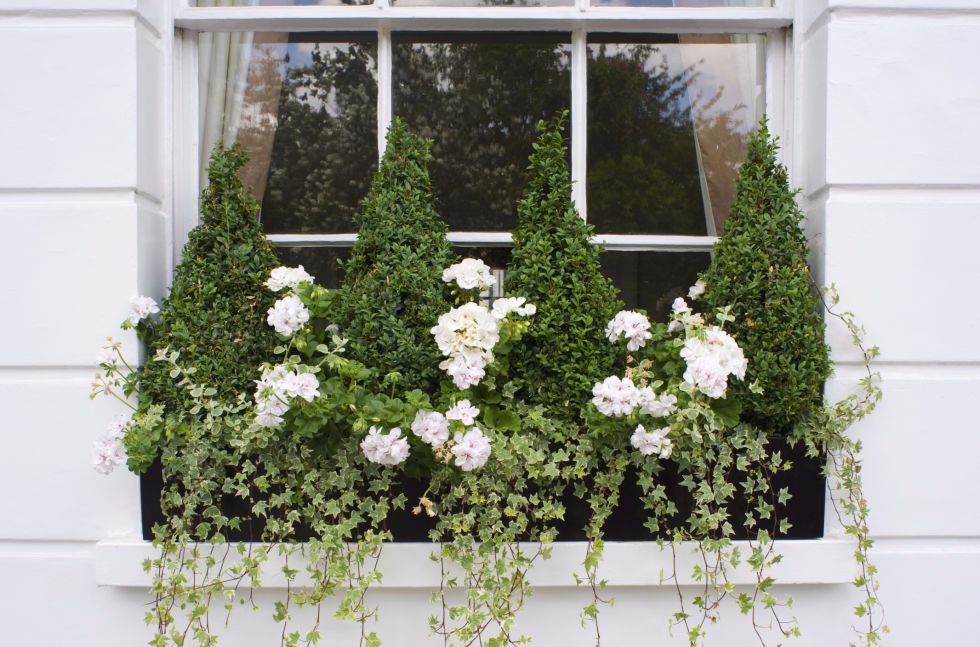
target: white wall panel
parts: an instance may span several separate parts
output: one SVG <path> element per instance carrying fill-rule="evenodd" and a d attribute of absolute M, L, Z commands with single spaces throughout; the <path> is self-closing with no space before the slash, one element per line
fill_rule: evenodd
<path fill-rule="evenodd" d="M 132 187 L 136 181 L 136 43 L 132 24 L 119 21 L 119 28 L 87 27 L 83 21 L 78 28 L 54 28 L 42 20 L 23 23 L 0 22 L 0 60 L 4 61 L 3 72 L 3 91 L 0 95 L 0 123 L 7 124 L 0 132 L 0 188 L 55 188 Z"/>
<path fill-rule="evenodd" d="M 142 591 L 98 588 L 93 585 L 94 561 L 73 554 L 53 555 L 45 547 L 35 552 L 13 549 L 7 544 L 0 543 L 0 592 L 0 605 L 3 621 L 0 625 L 0 644 L 11 647 L 32 646 L 59 647 L 71 645 L 109 647 L 130 647 L 147 644 L 150 635 L 143 622 L 147 597 Z"/>
<path fill-rule="evenodd" d="M 805 194 L 811 195 L 821 190 L 826 183 L 827 111 L 827 97 L 826 93 L 827 79 L 828 37 L 826 25 L 815 28 L 811 33 L 798 36 L 798 54 L 800 58 L 798 111 L 800 144 L 795 148 L 801 168 L 794 173 L 794 177 L 801 178 Z"/>
<path fill-rule="evenodd" d="M 0 286 L 5 307 L 8 313 L 0 340 L 0 366 L 94 366 L 94 354 L 103 343 L 107 335 L 126 340 L 131 357 L 135 357 L 134 335 L 120 332 L 118 325 L 128 315 L 130 298 L 137 295 L 137 211 L 135 205 L 119 201 L 93 202 L 85 195 L 75 200 L 42 204 L 0 202 L 0 222 L 5 240 L 11 243 L 0 257 L 0 276 L 7 277 Z"/>
<path fill-rule="evenodd" d="M 971 192 L 908 192 L 899 194 L 875 194 L 866 200 L 852 194 L 838 201 L 833 194 L 826 205 L 825 256 L 825 281 L 837 283 L 842 299 L 842 309 L 853 311 L 868 331 L 868 341 L 881 347 L 882 361 L 901 362 L 980 362 L 980 336 L 960 333 L 959 325 L 980 320 L 980 301 L 972 297 L 971 282 L 980 275 L 980 256 L 976 252 L 976 242 L 980 236 L 980 198 Z M 855 359 L 842 328 L 831 322 L 831 339 L 837 359 Z"/>
<path fill-rule="evenodd" d="M 139 533 L 140 524 L 138 478 L 123 469 L 105 477 L 91 469 L 91 449 L 93 441 L 104 433 L 109 423 L 126 408 L 105 397 L 94 402 L 89 399 L 91 375 L 83 370 L 71 372 L 6 370 L 0 373 L 0 410 L 4 411 L 3 435 L 5 448 L 0 457 L 0 526 L 0 539 L 89 540 Z"/>
<path fill-rule="evenodd" d="M 976 401 L 980 388 L 980 370 L 965 368 L 958 372 L 940 368 L 907 367 L 882 367 L 883 398 L 875 412 L 851 431 L 864 445 L 862 474 L 867 497 L 871 507 L 871 531 L 874 536 L 923 537 L 980 536 L 980 479 L 973 478 L 976 472 L 976 458 L 980 453 L 980 436 L 976 432 Z M 855 371 L 841 369 L 839 379 L 832 379 L 827 388 L 828 395 L 836 400 L 854 386 Z"/>
<path fill-rule="evenodd" d="M 166 120 L 169 115 L 170 101 L 166 95 L 168 87 L 165 78 L 167 69 L 163 59 L 164 54 L 162 41 L 142 25 L 136 32 L 136 45 L 140 71 L 134 78 L 137 85 L 138 100 L 137 109 L 138 130 L 137 185 L 140 191 L 159 203 L 164 200 L 170 173 L 170 157 L 168 148 L 171 143 Z"/>
<path fill-rule="evenodd" d="M 980 183 L 980 162 L 975 153 L 980 137 L 980 121 L 975 118 L 980 99 L 980 80 L 972 67 L 980 57 L 980 16 L 881 16 L 873 13 L 833 17 L 830 23 L 830 41 L 827 126 L 828 136 L 827 172 L 830 183 L 948 185 Z"/>

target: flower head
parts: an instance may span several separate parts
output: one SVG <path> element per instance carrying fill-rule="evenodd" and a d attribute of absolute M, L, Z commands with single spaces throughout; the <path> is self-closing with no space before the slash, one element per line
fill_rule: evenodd
<path fill-rule="evenodd" d="M 97 364 L 111 367 L 116 365 L 118 360 L 115 348 L 111 347 L 99 349 L 95 357 Z"/>
<path fill-rule="evenodd" d="M 384 465 L 394 465 L 402 463 L 408 458 L 410 449 L 407 439 L 401 437 L 401 430 L 397 427 L 391 429 L 387 434 L 383 434 L 379 428 L 371 426 L 367 435 L 360 445 L 367 459 L 371 462 Z"/>
<path fill-rule="evenodd" d="M 455 282 L 462 289 L 467 290 L 478 289 L 482 291 L 487 289 L 495 284 L 497 280 L 493 276 L 489 267 L 481 259 L 467 258 L 443 271 L 442 280 L 447 283 Z"/>
<path fill-rule="evenodd" d="M 706 288 L 706 285 L 704 281 L 699 279 L 689 288 L 688 298 L 695 300 L 703 294 Z"/>
<path fill-rule="evenodd" d="M 438 412 L 427 412 L 419 410 L 417 413 L 411 427 L 414 434 L 418 436 L 426 443 L 434 447 L 444 444 L 449 439 L 449 424 L 446 416 Z"/>
<path fill-rule="evenodd" d="M 270 277 L 265 284 L 269 289 L 275 292 L 279 292 L 285 288 L 295 291 L 301 282 L 313 282 L 315 278 L 304 270 L 303 266 L 299 265 L 298 267 L 294 268 L 282 266 L 274 269 L 270 272 Z"/>
<path fill-rule="evenodd" d="M 129 324 L 135 325 L 150 315 L 160 312 L 158 305 L 153 298 L 143 296 L 131 297 L 131 311 L 128 317 Z"/>
<path fill-rule="evenodd" d="M 641 454 L 649 456 L 657 453 L 661 459 L 666 459 L 672 454 L 672 442 L 666 436 L 670 431 L 670 427 L 665 427 L 654 430 L 650 432 L 646 431 L 643 425 L 638 425 L 631 437 L 631 443 L 633 447 L 639 450 Z"/>
<path fill-rule="evenodd" d="M 536 305 L 527 303 L 525 297 L 504 297 L 494 300 L 491 313 L 494 318 L 501 320 L 511 313 L 515 313 L 519 316 L 529 316 L 536 313 Z"/>
<path fill-rule="evenodd" d="M 291 295 L 278 300 L 268 311 L 267 323 L 274 327 L 277 332 L 285 336 L 289 336 L 301 329 L 305 323 L 309 321 L 310 316 L 306 307 L 297 296 Z"/>
<path fill-rule="evenodd" d="M 465 471 L 471 471 L 485 465 L 491 454 L 491 446 L 489 441 L 478 427 L 473 427 L 464 433 L 458 432 L 454 435 L 454 444 L 451 451 L 455 458 L 455 464 Z"/>
<path fill-rule="evenodd" d="M 118 466 L 125 465 L 127 458 L 126 453 L 120 437 L 111 435 L 106 435 L 94 442 L 92 450 L 92 465 L 95 470 L 102 474 L 109 474 Z"/>
<path fill-rule="evenodd" d="M 476 418 L 480 413 L 480 409 L 472 405 L 469 399 L 464 399 L 459 401 L 447 411 L 446 418 L 450 420 L 457 420 L 468 427 L 474 423 Z"/>
<path fill-rule="evenodd" d="M 727 377 L 732 375 L 739 379 L 744 379 L 747 361 L 740 347 L 730 335 L 717 326 L 713 326 L 704 331 L 703 337 L 691 337 L 686 340 L 680 354 L 687 364 L 683 379 L 709 397 L 716 399 L 724 397 L 727 387 Z"/>
<path fill-rule="evenodd" d="M 606 335 L 610 342 L 614 342 L 621 337 L 628 339 L 627 348 L 630 352 L 634 352 L 645 346 L 647 340 L 653 335 L 649 332 L 651 325 L 647 317 L 635 311 L 623 310 L 616 314 L 614 318 L 607 324 Z"/>
<path fill-rule="evenodd" d="M 618 417 L 629 415 L 637 405 L 640 395 L 639 391 L 634 385 L 631 379 L 614 376 L 609 376 L 604 382 L 596 384 L 593 389 L 593 397 L 592 402 L 602 415 Z"/>

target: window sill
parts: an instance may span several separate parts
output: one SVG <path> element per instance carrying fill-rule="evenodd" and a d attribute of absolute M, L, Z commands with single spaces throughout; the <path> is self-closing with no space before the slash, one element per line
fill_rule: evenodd
<path fill-rule="evenodd" d="M 784 559 L 768 572 L 781 585 L 817 584 L 822 585 L 849 583 L 855 575 L 853 556 L 855 544 L 852 540 L 830 538 L 810 540 L 785 540 L 775 544 Z M 611 586 L 634 587 L 673 586 L 673 580 L 665 581 L 672 569 L 673 557 L 669 546 L 659 547 L 655 542 L 607 542 L 598 575 Z M 96 584 L 102 586 L 149 588 L 153 576 L 143 571 L 143 560 L 156 558 L 157 553 L 150 542 L 137 539 L 114 539 L 99 542 L 96 547 Z M 379 588 L 432 589 L 439 587 L 440 573 L 439 564 L 430 559 L 435 545 L 428 543 L 397 543 L 385 545 L 378 566 L 384 580 L 374 586 Z M 583 541 L 554 543 L 551 558 L 536 564 L 529 575 L 532 586 L 540 588 L 576 587 L 573 573 L 580 572 L 586 545 Z M 700 559 L 692 545 L 683 545 L 676 553 L 677 571 L 681 585 L 693 585 L 692 568 Z M 283 559 L 274 553 L 264 571 L 263 588 L 284 588 L 286 583 L 281 570 Z M 754 573 L 744 563 L 728 578 L 735 585 L 756 583 Z M 750 554 L 748 542 L 738 540 L 743 559 Z"/>

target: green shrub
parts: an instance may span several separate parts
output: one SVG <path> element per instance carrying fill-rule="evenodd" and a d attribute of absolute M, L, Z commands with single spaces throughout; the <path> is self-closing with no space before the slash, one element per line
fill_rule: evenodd
<path fill-rule="evenodd" d="M 275 249 L 265 237 L 257 217 L 258 203 L 238 177 L 237 172 L 247 160 L 247 153 L 237 145 L 227 148 L 219 145 L 212 154 L 208 170 L 209 184 L 202 195 L 200 224 L 190 233 L 168 295 L 161 305 L 160 323 L 148 340 L 148 357 L 141 375 L 141 403 L 163 404 L 167 412 L 175 414 L 191 406 L 188 394 L 171 379 L 169 363 L 152 360 L 157 350 L 168 347 L 179 354 L 180 366 L 197 368 L 193 381 L 217 389 L 217 399 L 233 402 L 242 394 L 252 393 L 260 364 L 272 357 L 276 342 L 275 331 L 266 323 L 267 311 L 277 299 L 263 284 L 279 262 Z"/>
<path fill-rule="evenodd" d="M 591 244 L 592 229 L 577 214 L 571 200 L 571 184 L 562 131 L 564 118 L 549 123 L 540 122 L 540 134 L 529 161 L 529 184 L 518 206 L 518 224 L 513 233 L 513 258 L 505 280 L 508 294 L 525 297 L 539 308 L 532 325 L 522 340 L 523 354 L 512 357 L 511 374 L 531 403 L 547 405 L 559 416 L 568 405 L 576 409 L 590 399 L 592 386 L 612 374 L 615 362 L 615 350 L 605 337 L 605 326 L 622 307 L 616 288 L 600 271 L 599 249 Z"/>
<path fill-rule="evenodd" d="M 808 248 L 801 224 L 804 214 L 795 202 L 795 192 L 789 188 L 786 168 L 776 161 L 777 141 L 770 136 L 764 119 L 750 140 L 747 157 L 739 172 L 734 202 L 723 235 L 715 247 L 713 263 L 701 276 L 707 286 L 701 301 L 709 308 L 731 305 L 735 320 L 726 327 L 735 337 L 749 359 L 745 381 L 730 384 L 743 403 L 743 419 L 772 434 L 785 434 L 800 417 L 820 402 L 823 383 L 830 373 L 829 351 L 824 339 L 825 328 L 820 301 L 807 264 Z M 749 385 L 755 381 L 765 391 L 761 394 L 750 392 Z"/>
<path fill-rule="evenodd" d="M 447 237 L 447 228 L 435 210 L 428 169 L 431 156 L 431 142 L 410 133 L 401 119 L 395 117 L 388 133 L 386 150 L 359 218 L 358 239 L 351 252 L 337 304 L 337 322 L 349 339 L 350 356 L 364 364 L 380 369 L 381 377 L 397 371 L 399 385 L 407 390 L 417 388 L 431 391 L 438 384 L 440 353 L 430 333 L 439 316 L 450 308 L 449 288 L 441 279 L 443 269 L 454 263 L 454 254 Z"/>

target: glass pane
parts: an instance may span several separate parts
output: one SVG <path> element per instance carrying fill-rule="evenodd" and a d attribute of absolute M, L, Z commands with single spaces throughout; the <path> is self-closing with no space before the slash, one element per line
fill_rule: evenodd
<path fill-rule="evenodd" d="M 242 144 L 251 156 L 240 176 L 252 188 L 262 203 L 261 218 L 268 233 L 344 233 L 356 231 L 352 220 L 368 190 L 377 165 L 377 99 L 376 36 L 372 33 L 310 33 L 295 34 L 279 33 L 206 33 L 201 35 L 201 139 L 203 156 L 219 141 Z"/>
<path fill-rule="evenodd" d="M 479 7 L 486 6 L 524 6 L 528 7 L 551 6 L 570 6 L 574 5 L 574 0 L 391 0 L 392 6 L 475 6 Z"/>
<path fill-rule="evenodd" d="M 660 7 L 754 7 L 767 7 L 772 6 L 771 0 L 591 0 L 592 6 L 617 6 Z"/>
<path fill-rule="evenodd" d="M 343 276 L 343 269 L 340 264 L 348 260 L 350 253 L 350 248 L 346 247 L 280 247 L 278 251 L 283 264 L 290 267 L 302 265 L 307 272 L 313 276 L 317 284 L 330 289 L 339 289 Z"/>
<path fill-rule="evenodd" d="M 608 251 L 601 253 L 600 260 L 604 272 L 622 292 L 621 297 L 628 309 L 643 308 L 653 321 L 666 322 L 673 302 L 679 295 L 686 298 L 689 288 L 697 279 L 698 273 L 706 269 L 711 261 L 711 252 L 629 252 Z"/>
<path fill-rule="evenodd" d="M 761 36 L 692 35 L 662 36 L 591 34 L 588 40 L 588 147 L 587 174 L 588 218 L 599 233 L 701 235 L 720 235 L 731 202 L 738 165 L 744 160 L 747 138 L 764 111 L 764 42 Z"/>
<path fill-rule="evenodd" d="M 198 0 L 191 4 L 198 7 L 249 6 L 314 6 L 318 5 L 325 6 L 368 5 L 372 4 L 374 0 Z"/>
<path fill-rule="evenodd" d="M 393 108 L 414 132 L 434 140 L 431 172 L 439 213 L 455 231 L 508 231 L 516 225 L 516 204 L 526 184 L 526 168 L 538 121 L 570 107 L 570 49 L 567 35 L 502 32 L 498 34 L 395 34 L 393 49 Z"/>

